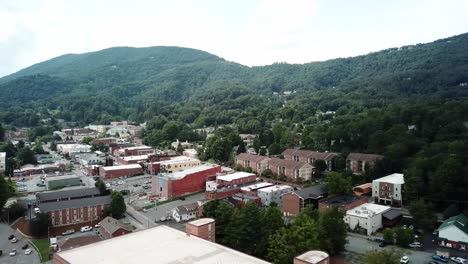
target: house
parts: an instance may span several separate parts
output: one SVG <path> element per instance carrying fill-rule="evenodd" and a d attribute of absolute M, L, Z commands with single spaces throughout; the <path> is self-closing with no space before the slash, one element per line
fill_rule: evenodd
<path fill-rule="evenodd" d="M 374 154 L 352 153 L 351 153 L 347 156 L 346 163 L 346 169 L 356 174 L 360 174 L 366 171 L 366 167 L 372 168 L 374 166 L 375 162 L 384 158 L 385 157 L 380 155 Z"/>
<path fill-rule="evenodd" d="M 390 207 L 376 204 L 366 203 L 351 209 L 347 210 L 344 221 L 348 226 L 350 230 L 356 230 L 357 228 L 361 228 L 366 230 L 366 234 L 370 235 L 374 233 L 379 229 L 383 227 L 382 214 L 390 210 Z"/>
<path fill-rule="evenodd" d="M 313 166 L 307 163 L 298 161 L 281 159 L 277 158 L 273 158 L 269 160 L 268 165 L 269 169 L 276 175 L 280 176 L 283 175 L 287 177 L 288 179 L 293 180 L 301 179 L 305 181 L 310 180 L 312 176 L 312 172 Z"/>
<path fill-rule="evenodd" d="M 333 207 L 337 207 L 338 209 L 342 211 L 346 211 L 366 203 L 368 202 L 368 198 L 367 197 L 363 197 L 352 195 L 344 194 L 346 195 L 339 195 L 333 196 L 323 199 L 319 201 L 318 206 L 319 210 L 325 210 Z"/>
<path fill-rule="evenodd" d="M 328 264 L 330 263 L 329 256 L 326 252 L 316 250 L 312 250 L 298 256 L 294 258 L 293 263 L 294 264 Z"/>
<path fill-rule="evenodd" d="M 318 208 L 318 201 L 322 199 L 327 197 L 328 193 L 325 185 L 319 185 L 310 187 L 297 190 L 282 195 L 282 211 L 285 216 L 294 216 L 298 215 L 300 211 L 308 205 L 310 205 L 314 208 Z"/>
<path fill-rule="evenodd" d="M 202 191 L 206 188 L 206 181 L 214 179 L 217 173 L 221 173 L 221 165 L 203 164 L 201 165 L 173 173 L 163 173 L 153 176 L 152 185 L 152 194 L 163 199 L 168 199 L 186 194 Z"/>
<path fill-rule="evenodd" d="M 376 203 L 382 203 L 386 204 L 388 203 L 392 205 L 396 205 L 400 206 L 402 203 L 402 190 L 404 182 L 404 175 L 399 173 L 395 173 L 372 181 L 372 196 Z"/>
<path fill-rule="evenodd" d="M 194 236 L 213 242 L 215 242 L 215 220 L 211 218 L 203 218 L 189 222 L 185 225 L 186 229 L 186 234 L 189 236 L 193 235 Z"/>
<path fill-rule="evenodd" d="M 6 168 L 6 153 L 4 152 L 0 152 L 0 172 L 4 172 Z"/>
<path fill-rule="evenodd" d="M 256 135 L 252 134 L 239 134 L 239 136 L 241 139 L 245 144 L 249 144 L 253 143 L 253 142 L 256 137 Z"/>
<path fill-rule="evenodd" d="M 369 195 L 371 194 L 372 190 L 372 183 L 367 183 L 353 187 L 353 193 L 358 196 Z"/>
<path fill-rule="evenodd" d="M 252 168 L 252 171 L 256 173 L 260 174 L 265 170 L 268 168 L 268 163 L 270 159 L 269 157 L 245 153 L 242 153 L 236 156 L 236 158 L 235 163 L 243 167 L 244 168 L 248 168 L 248 167 Z"/>
<path fill-rule="evenodd" d="M 132 231 L 129 227 L 123 224 L 118 220 L 109 216 L 105 217 L 100 223 L 99 232 L 104 238 L 104 239 L 108 239 L 119 236 L 131 233 Z"/>
<path fill-rule="evenodd" d="M 463 214 L 459 214 L 459 215 L 451 217 L 447 219 L 441 224 L 437 230 L 438 234 L 437 241 L 438 245 L 445 247 L 454 248 L 465 251 L 468 251 L 468 218 Z"/>
<path fill-rule="evenodd" d="M 198 203 L 194 202 L 196 203 L 192 203 L 184 205 L 178 206 L 172 210 L 172 216 L 176 222 L 192 220 L 190 219 L 196 219 L 198 216 Z"/>
<path fill-rule="evenodd" d="M 268 206 L 272 203 L 276 203 L 281 209 L 282 203 L 282 195 L 286 193 L 291 192 L 295 189 L 294 188 L 288 185 L 275 185 L 277 186 L 273 186 L 260 189 L 257 192 L 258 196 L 261 200 L 261 201 L 264 206 Z"/>
<path fill-rule="evenodd" d="M 131 164 L 127 165 L 111 166 L 100 167 L 100 170 L 99 175 L 104 179 L 108 180 L 126 176 L 129 177 L 143 174 L 143 167 L 138 164 Z"/>
<path fill-rule="evenodd" d="M 216 180 L 218 187 L 234 186 L 237 185 L 249 183 L 257 181 L 256 180 L 256 175 L 252 173 L 242 172 L 235 172 L 235 173 L 224 175 L 217 176 Z"/>
<path fill-rule="evenodd" d="M 324 152 L 320 152 L 308 150 L 288 149 L 286 149 L 282 154 L 285 160 L 291 160 L 308 163 L 312 165 L 313 165 L 316 160 L 322 160 L 326 163 L 327 167 L 326 171 L 331 171 L 333 168 L 333 162 L 336 157 L 338 157 L 338 153 Z"/>

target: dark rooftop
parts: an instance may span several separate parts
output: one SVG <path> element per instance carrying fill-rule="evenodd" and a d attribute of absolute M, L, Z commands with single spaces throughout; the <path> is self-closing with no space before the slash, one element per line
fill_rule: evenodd
<path fill-rule="evenodd" d="M 354 202 L 360 199 L 363 199 L 363 197 L 352 195 L 339 195 L 335 196 L 329 197 L 320 201 L 320 203 L 325 204 L 336 206 L 346 205 Z"/>
<path fill-rule="evenodd" d="M 325 185 L 320 184 L 311 187 L 300 189 L 293 192 L 295 193 L 304 199 L 313 198 L 311 199 L 316 199 L 327 194 L 327 190 Z"/>
<path fill-rule="evenodd" d="M 93 206 L 105 204 L 110 204 L 111 200 L 111 196 L 107 196 L 102 196 L 86 198 L 69 200 L 66 200 L 55 202 L 42 203 L 38 206 L 42 212 L 46 212 L 51 211 L 64 209 L 71 208 L 80 208 L 86 206 Z"/>
<path fill-rule="evenodd" d="M 389 220 L 393 220 L 402 215 L 402 212 L 399 210 L 395 209 L 392 209 L 388 210 L 389 211 L 383 213 L 382 216 L 387 219 Z"/>
<path fill-rule="evenodd" d="M 90 196 L 100 195 L 99 189 L 95 188 L 83 188 L 81 189 L 74 189 L 70 190 L 56 191 L 37 193 L 36 195 L 37 199 L 41 201 L 52 200 L 64 199 L 71 198 L 71 199 L 79 197 Z"/>

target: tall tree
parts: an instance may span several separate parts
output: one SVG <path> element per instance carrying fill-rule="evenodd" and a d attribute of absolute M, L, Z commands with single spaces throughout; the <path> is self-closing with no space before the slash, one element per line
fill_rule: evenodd
<path fill-rule="evenodd" d="M 425 201 L 421 199 L 416 201 L 412 201 L 409 205 L 409 211 L 413 218 L 413 223 L 419 228 L 421 228 L 428 231 L 432 230 L 435 224 L 437 219 L 431 204 L 425 202 Z"/>
<path fill-rule="evenodd" d="M 318 229 L 318 236 L 320 243 L 320 248 L 325 251 L 332 255 L 337 254 L 344 250 L 344 247 L 346 243 L 346 239 L 347 231 L 346 225 L 343 219 L 344 219 L 345 214 L 337 209 L 338 208 L 333 207 L 324 211 L 319 214 Z"/>
<path fill-rule="evenodd" d="M 375 250 L 371 251 L 368 251 L 364 257 L 364 260 L 363 258 L 365 264 L 396 264 L 400 263 L 400 259 L 401 253 L 397 251 L 393 250 Z"/>
<path fill-rule="evenodd" d="M 330 194 L 348 194 L 352 192 L 352 178 L 341 173 L 336 172 L 332 172 L 327 175 L 327 176 L 325 180 L 328 190 Z"/>
<path fill-rule="evenodd" d="M 112 217 L 117 218 L 122 218 L 126 211 L 126 205 L 122 193 L 117 191 L 113 191 L 111 197 L 111 203 L 109 209 L 109 211 L 112 215 Z"/>
<path fill-rule="evenodd" d="M 5 179 L 3 173 L 0 173 L 0 208 L 3 208 L 6 202 L 11 195 L 13 193 L 11 193 L 9 188 L 8 183 Z"/>

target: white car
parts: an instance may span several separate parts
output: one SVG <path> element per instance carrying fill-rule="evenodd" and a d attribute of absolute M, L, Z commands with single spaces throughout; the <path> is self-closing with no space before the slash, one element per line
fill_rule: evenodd
<path fill-rule="evenodd" d="M 98 228 L 100 228 L 101 225 L 99 224 L 97 224 L 93 227 Z"/>
<path fill-rule="evenodd" d="M 111 186 L 111 184 L 109 183 L 107 183 L 105 184 L 106 188 L 110 188 Z"/>
<path fill-rule="evenodd" d="M 38 207 L 34 208 L 35 215 L 36 214 L 37 214 L 41 213 L 40 209 Z"/>
<path fill-rule="evenodd" d="M 121 180 L 119 182 L 118 180 L 118 185 L 123 185 L 125 182 Z"/>
<path fill-rule="evenodd" d="M 28 248 L 29 249 L 26 249 L 24 253 L 26 254 L 24 255 L 30 255 L 32 252 L 32 250 Z"/>
<path fill-rule="evenodd" d="M 468 262 L 468 260 L 460 257 L 451 257 L 451 261 L 456 263 L 463 264 L 467 264 Z"/>
<path fill-rule="evenodd" d="M 83 226 L 85 227 L 81 227 L 80 232 L 87 232 L 92 230 L 93 228 L 90 226 Z"/>
<path fill-rule="evenodd" d="M 409 257 L 408 256 L 404 256 L 400 259 L 400 263 L 406 264 L 409 263 Z"/>
<path fill-rule="evenodd" d="M 17 239 L 15 237 L 11 239 L 11 243 L 16 243 L 17 241 Z"/>
<path fill-rule="evenodd" d="M 15 256 L 16 254 L 16 249 L 12 249 L 9 254 L 9 256 Z"/>
<path fill-rule="evenodd" d="M 421 248 L 422 246 L 423 245 L 419 242 L 414 242 L 410 244 L 409 243 L 409 247 L 414 248 Z"/>

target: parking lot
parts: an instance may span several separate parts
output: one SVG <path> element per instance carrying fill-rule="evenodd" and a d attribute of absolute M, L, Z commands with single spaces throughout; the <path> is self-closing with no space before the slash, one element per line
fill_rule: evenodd
<path fill-rule="evenodd" d="M 32 246 L 28 247 L 32 249 L 32 253 L 29 255 L 25 255 L 24 250 L 20 248 L 28 243 L 28 239 L 22 237 L 20 233 L 15 231 L 5 224 L 0 224 L 0 248 L 3 252 L 2 256 L 0 256 L 0 263 L 9 264 L 37 264 L 41 262 L 37 253 Z M 14 234 L 18 241 L 15 243 L 11 243 L 8 239 L 8 235 Z M 17 252 L 15 256 L 9 256 L 9 254 L 12 249 L 16 249 Z"/>

